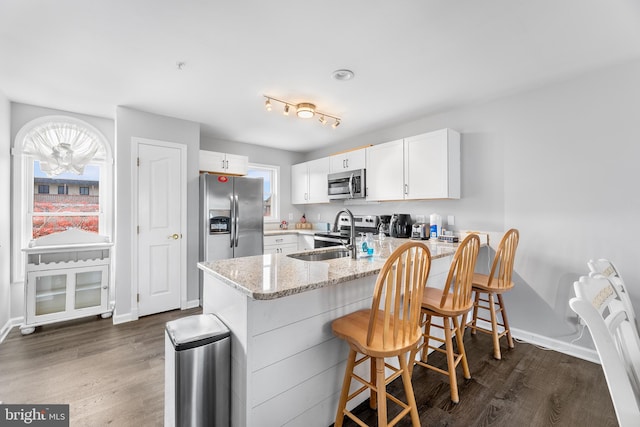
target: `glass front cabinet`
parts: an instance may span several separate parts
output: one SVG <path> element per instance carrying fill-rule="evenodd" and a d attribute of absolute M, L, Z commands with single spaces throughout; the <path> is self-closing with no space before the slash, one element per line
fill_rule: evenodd
<path fill-rule="evenodd" d="M 100 315 L 104 318 L 110 317 L 112 312 L 109 301 L 111 248 L 111 243 L 80 244 L 48 246 L 40 245 L 25 249 L 27 256 L 25 290 L 25 319 L 20 331 L 24 334 L 32 333 L 36 326 L 65 320 L 94 315 Z"/>

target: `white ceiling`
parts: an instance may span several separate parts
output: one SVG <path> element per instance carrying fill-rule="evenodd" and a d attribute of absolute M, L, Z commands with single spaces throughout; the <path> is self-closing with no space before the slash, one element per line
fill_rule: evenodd
<path fill-rule="evenodd" d="M 0 0 L 0 89 L 12 101 L 112 118 L 118 105 L 201 123 L 206 136 L 305 152 L 342 141 L 350 137 L 452 108 L 479 102 L 567 78 L 592 69 L 640 57 L 640 2 L 636 0 L 457 0 L 328 0 L 320 2 L 293 0 L 247 0 L 243 1 L 185 0 Z M 263 93 L 293 102 L 314 102 L 319 110 L 342 117 L 342 124 L 336 130 L 312 120 L 284 117 L 278 104 L 270 113 L 265 112 Z M 331 72 L 342 67 L 354 70 L 356 78 L 347 82 L 332 81 Z M 183 70 L 176 69 L 179 61 L 187 63 Z"/>

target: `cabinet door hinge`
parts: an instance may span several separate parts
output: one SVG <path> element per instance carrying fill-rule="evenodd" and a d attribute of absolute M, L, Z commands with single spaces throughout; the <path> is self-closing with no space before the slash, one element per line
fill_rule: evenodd
<path fill-rule="evenodd" d="M 139 304 L 140 299 L 140 295 L 138 292 L 137 297 L 137 301 Z"/>
<path fill-rule="evenodd" d="M 138 224 L 137 229 L 137 234 L 141 233 L 140 232 L 140 227 Z"/>
<path fill-rule="evenodd" d="M 140 159 L 138 156 L 137 161 L 137 165 L 139 168 L 140 164 Z"/>

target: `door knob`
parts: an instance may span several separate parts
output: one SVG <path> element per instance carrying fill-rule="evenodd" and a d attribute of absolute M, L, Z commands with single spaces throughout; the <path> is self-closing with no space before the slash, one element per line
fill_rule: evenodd
<path fill-rule="evenodd" d="M 176 233 L 177 234 L 174 234 L 168 237 L 173 239 L 175 240 L 178 240 L 180 237 L 180 235 Z"/>

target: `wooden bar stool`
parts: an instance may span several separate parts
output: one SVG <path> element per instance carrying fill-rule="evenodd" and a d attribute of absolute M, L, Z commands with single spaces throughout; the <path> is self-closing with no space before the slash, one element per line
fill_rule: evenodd
<path fill-rule="evenodd" d="M 456 366 L 462 362 L 464 378 L 471 379 L 462 337 L 464 330 L 464 320 L 460 323 L 460 318 L 470 311 L 473 305 L 472 294 L 472 278 L 479 250 L 480 242 L 479 237 L 472 233 L 465 238 L 456 251 L 453 258 L 444 289 L 426 287 L 422 301 L 422 317 L 421 326 L 424 330 L 422 342 L 412 351 L 411 360 L 415 363 L 438 372 L 449 376 L 451 399 L 455 404 L 459 402 L 456 374 Z M 428 354 L 430 349 L 446 354 L 448 370 L 443 370 L 428 363 Z M 439 336 L 432 335 L 432 328 L 444 330 L 444 340 Z M 430 340 L 445 344 L 444 350 L 439 346 L 431 346 Z M 433 317 L 442 319 L 442 326 L 432 323 Z M 458 352 L 454 353 L 453 342 L 453 335 L 456 339 Z M 419 351 L 421 355 L 419 359 L 415 357 Z"/>
<path fill-rule="evenodd" d="M 378 426 L 393 426 L 409 412 L 414 427 L 420 427 L 419 418 L 408 367 L 406 356 L 417 344 L 421 336 L 419 324 L 422 296 L 430 268 L 431 261 L 429 249 L 421 242 L 407 242 L 394 251 L 389 257 L 380 271 L 375 286 L 371 308 L 355 312 L 334 320 L 331 326 L 334 334 L 348 343 L 350 347 L 342 390 L 337 411 L 335 426 L 342 427 L 345 414 L 360 425 L 366 425 L 346 408 L 347 402 L 368 389 L 370 390 L 370 406 L 378 411 Z M 402 379 L 407 402 L 403 402 L 386 392 L 386 385 L 400 376 Z M 354 372 L 354 367 L 370 359 L 371 378 L 368 382 Z M 404 409 L 389 423 L 387 419 L 387 397 Z M 352 378 L 364 384 L 350 396 L 349 391 Z M 397 357 L 399 369 L 384 362 L 386 357 Z M 385 367 L 393 372 L 389 377 L 385 377 Z M 356 360 L 358 353 L 363 356 Z"/>
<path fill-rule="evenodd" d="M 477 330 L 493 335 L 494 358 L 501 360 L 500 338 L 506 335 L 509 348 L 514 348 L 512 336 L 510 331 L 502 294 L 512 289 L 514 285 L 512 281 L 512 277 L 515 254 L 519 240 L 519 232 L 515 229 L 510 229 L 505 234 L 499 244 L 489 275 L 479 274 L 473 274 L 473 290 L 475 294 L 475 299 L 473 313 L 473 319 L 467 324 L 471 329 L 473 335 Z M 479 317 L 478 309 L 488 310 L 491 319 Z M 480 327 L 477 323 L 478 319 L 491 323 L 491 329 Z M 502 324 L 498 320 L 498 312 L 502 318 Z"/>

